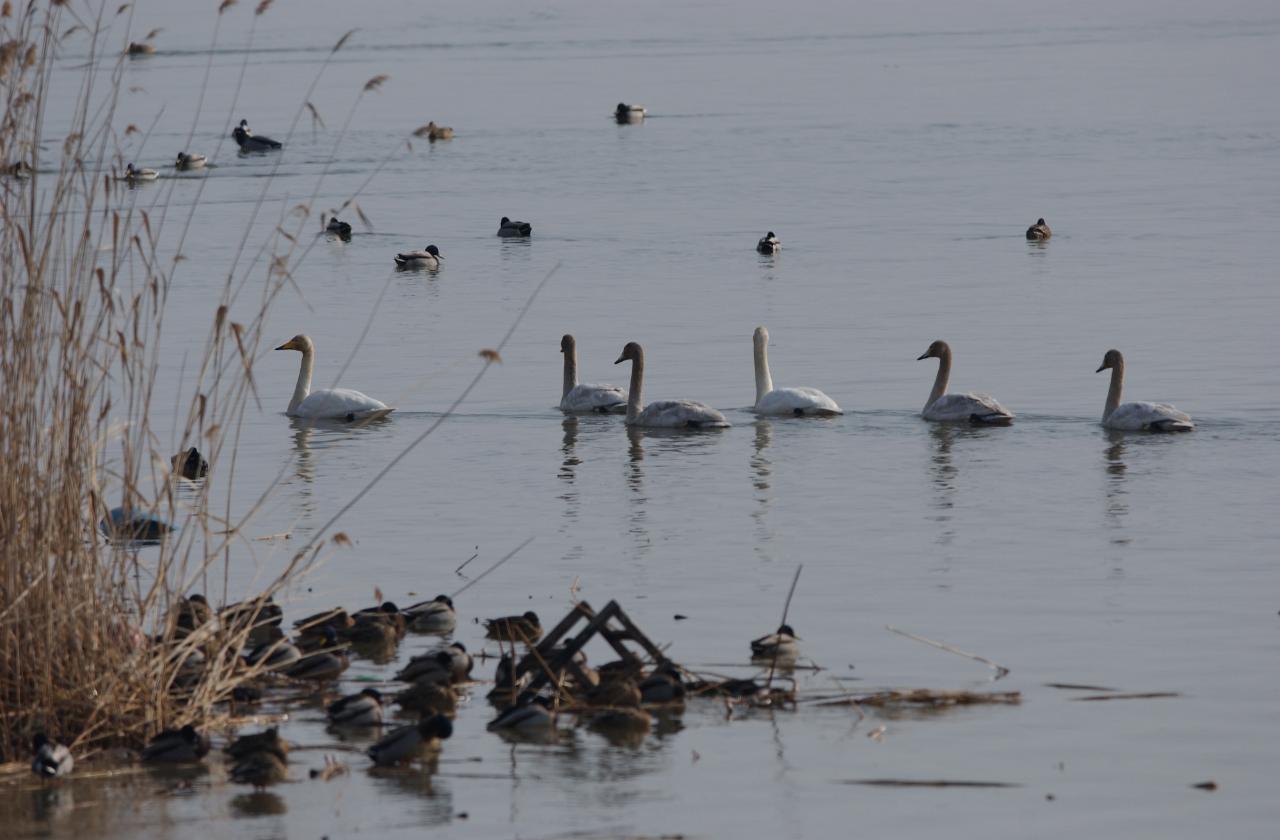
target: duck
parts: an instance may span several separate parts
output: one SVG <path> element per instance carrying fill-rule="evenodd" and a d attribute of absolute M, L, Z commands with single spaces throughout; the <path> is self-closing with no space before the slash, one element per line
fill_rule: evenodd
<path fill-rule="evenodd" d="M 158 514 L 146 511 L 137 511 L 125 506 L 112 508 L 99 524 L 100 530 L 111 539 L 121 541 L 150 543 L 160 541 L 172 532 L 178 530 L 177 526 Z"/>
<path fill-rule="evenodd" d="M 463 682 L 469 680 L 475 661 L 462 642 L 454 641 L 445 650 L 451 656 L 451 673 L 453 682 Z"/>
<path fill-rule="evenodd" d="M 156 50 L 154 46 L 148 43 L 142 42 L 130 42 L 126 50 L 126 54 L 130 56 L 141 56 L 154 54 Z"/>
<path fill-rule="evenodd" d="M 614 113 L 614 117 L 619 124 L 626 124 L 643 120 L 647 113 L 646 108 L 642 105 L 637 104 L 629 105 L 625 103 L 619 102 L 616 107 Z"/>
<path fill-rule="evenodd" d="M 205 597 L 200 594 L 194 594 L 189 597 L 183 597 L 171 608 L 170 612 L 175 628 L 175 634 L 179 637 L 185 637 L 198 628 L 209 622 L 212 618 L 212 612 Z"/>
<path fill-rule="evenodd" d="M 423 749 L 438 749 L 441 741 L 450 737 L 453 729 L 451 721 L 447 717 L 437 714 L 425 719 L 418 724 L 397 728 L 369 748 L 367 754 L 377 766 L 389 766 L 409 761 L 420 754 Z"/>
<path fill-rule="evenodd" d="M 443 258 L 440 254 L 436 245 L 430 243 L 425 249 L 395 254 L 394 261 L 397 266 L 403 268 L 425 268 L 433 271 L 438 269 Z"/>
<path fill-rule="evenodd" d="M 283 144 L 269 137 L 254 135 L 248 126 L 247 120 L 242 119 L 237 127 L 232 132 L 233 138 L 237 143 L 242 152 L 262 152 L 281 149 Z"/>
<path fill-rule="evenodd" d="M 407 618 L 393 601 L 385 601 L 381 605 L 360 609 L 352 615 L 353 622 L 358 625 L 362 622 L 379 621 L 386 623 L 394 628 L 399 638 L 403 637 L 407 629 Z"/>
<path fill-rule="evenodd" d="M 1100 372 L 1108 369 L 1112 370 L 1109 390 L 1102 417 L 1102 425 L 1110 429 L 1126 431 L 1174 432 L 1191 431 L 1196 427 L 1190 416 L 1169 404 L 1145 402 L 1135 402 L 1121 403 L 1124 372 L 1124 358 L 1119 350 L 1111 349 L 1105 353 L 1102 363 L 1095 372 Z"/>
<path fill-rule="evenodd" d="M 676 665 L 668 660 L 663 660 L 639 685 L 642 704 L 662 704 L 682 702 L 687 693 L 680 670 Z"/>
<path fill-rule="evenodd" d="M 188 447 L 172 457 L 171 461 L 174 473 L 183 478 L 193 481 L 207 477 L 209 468 L 209 463 L 196 447 Z"/>
<path fill-rule="evenodd" d="M 288 744 L 281 738 L 277 727 L 271 727 L 261 732 L 244 735 L 237 738 L 226 747 L 224 751 L 230 758 L 238 760 L 260 751 L 269 751 L 284 755 L 288 753 L 289 749 Z"/>
<path fill-rule="evenodd" d="M 350 239 L 352 232 L 352 227 L 349 223 L 341 221 L 335 216 L 328 220 L 326 227 L 326 232 L 334 234 L 345 241 Z"/>
<path fill-rule="evenodd" d="M 286 410 L 286 416 L 316 420 L 334 420 L 346 422 L 369 422 L 383 418 L 393 412 L 393 408 L 356 390 L 342 388 L 311 390 L 311 381 L 314 364 L 315 347 L 313 342 L 306 334 L 300 334 L 274 349 L 279 350 L 295 350 L 302 353 L 302 360 L 293 395 Z"/>
<path fill-rule="evenodd" d="M 396 695 L 394 701 L 402 710 L 422 716 L 426 716 L 439 714 L 451 717 L 456 713 L 457 696 L 447 682 L 437 682 L 424 679 L 416 681 L 410 686 Z"/>
<path fill-rule="evenodd" d="M 630 676 L 610 674 L 601 670 L 599 684 L 587 691 L 584 699 L 588 705 L 612 707 L 634 707 L 640 705 L 642 696 L 639 686 Z"/>
<path fill-rule="evenodd" d="M 149 763 L 188 763 L 201 760 L 210 750 L 209 736 L 198 732 L 192 725 L 188 724 L 177 730 L 165 730 L 153 737 L 141 753 L 141 761 Z"/>
<path fill-rule="evenodd" d="M 1026 231 L 1026 239 L 1030 241 L 1041 241 L 1049 239 L 1052 233 L 1044 218 L 1039 218 L 1035 224 L 1029 227 Z"/>
<path fill-rule="evenodd" d="M 326 636 L 326 627 L 334 631 L 336 639 L 336 634 L 349 628 L 353 625 L 354 621 L 344 608 L 336 607 L 295 621 L 293 625 L 301 636 Z"/>
<path fill-rule="evenodd" d="M 383 720 L 382 694 L 374 688 L 365 688 L 359 693 L 346 696 L 328 705 L 326 711 L 329 722 L 335 726 L 368 727 L 381 725 Z"/>
<path fill-rule="evenodd" d="M 513 221 L 505 216 L 500 219 L 500 226 L 497 235 L 504 238 L 523 237 L 528 237 L 531 235 L 532 227 L 530 223 L 519 221 Z"/>
<path fill-rule="evenodd" d="M 33 170 L 29 163 L 24 160 L 17 160 L 6 165 L 3 170 L 3 174 L 21 180 L 29 179 L 33 175 Z"/>
<path fill-rule="evenodd" d="M 44 732 L 35 734 L 32 745 L 33 757 L 31 764 L 31 771 L 42 779 L 62 778 L 70 775 L 74 767 L 74 758 L 69 747 L 51 740 Z"/>
<path fill-rule="evenodd" d="M 220 609 L 218 614 L 224 625 L 233 630 L 248 628 L 252 630 L 264 627 L 279 627 L 283 620 L 283 611 L 271 595 L 230 604 Z M 269 640 L 274 641 L 283 636 L 275 636 Z"/>
<path fill-rule="evenodd" d="M 782 248 L 781 244 L 773 231 L 768 231 L 766 235 L 758 241 L 756 249 L 759 254 L 770 255 L 779 252 Z"/>
<path fill-rule="evenodd" d="M 776 632 L 755 639 L 750 642 L 752 658 L 789 658 L 793 659 L 799 655 L 798 637 L 792 627 L 787 624 L 782 624 Z"/>
<path fill-rule="evenodd" d="M 302 660 L 303 654 L 299 647 L 281 638 L 281 640 L 268 642 L 255 646 L 244 658 L 245 664 L 249 666 L 261 666 L 267 670 L 274 671 L 281 671 L 292 667 Z"/>
<path fill-rule="evenodd" d="M 514 703 L 502 710 L 485 728 L 489 731 L 512 730 L 528 731 L 547 729 L 554 725 L 553 705 L 550 698 L 524 691 Z"/>
<path fill-rule="evenodd" d="M 414 657 L 393 676 L 395 680 L 405 682 L 415 682 L 420 681 L 448 684 L 454 682 L 453 654 L 447 649 L 418 655 Z"/>
<path fill-rule="evenodd" d="M 288 777 L 287 761 L 284 754 L 271 750 L 260 750 L 249 754 L 237 762 L 229 771 L 231 781 L 242 784 L 249 784 L 260 790 L 270 785 L 285 781 Z"/>
<path fill-rule="evenodd" d="M 124 179 L 131 182 L 148 181 L 154 181 L 158 179 L 159 174 L 156 170 L 136 167 L 131 161 L 126 167 Z"/>
<path fill-rule="evenodd" d="M 761 415 L 788 416 L 833 416 L 843 414 L 842 410 L 834 400 L 821 391 L 812 387 L 774 388 L 771 376 L 767 355 L 769 332 L 764 326 L 757 326 L 753 335 L 756 396 L 754 411 Z"/>
<path fill-rule="evenodd" d="M 487 638 L 496 640 L 534 642 L 541 638 L 543 632 L 539 618 L 534 611 L 526 611 L 523 615 L 502 617 L 484 621 Z"/>
<path fill-rule="evenodd" d="M 1010 425 L 1014 419 L 1014 414 L 989 395 L 982 393 L 949 394 L 945 393 L 949 378 L 952 357 L 950 346 L 944 341 L 936 340 L 916 359 L 938 358 L 939 366 L 933 388 L 921 414 L 924 419 L 939 422 L 967 422 L 978 425 Z"/>
<path fill-rule="evenodd" d="M 205 168 L 208 159 L 206 155 L 195 153 L 179 152 L 176 157 L 175 168 L 180 171 L 187 171 Z"/>
<path fill-rule="evenodd" d="M 492 701 L 509 701 L 517 695 L 528 682 L 530 677 L 528 673 L 522 674 L 518 680 L 514 678 L 515 662 L 511 654 L 502 654 L 495 670 L 494 687 L 486 696 Z"/>
<path fill-rule="evenodd" d="M 427 124 L 427 135 L 430 142 L 435 142 L 439 140 L 448 140 L 453 138 L 454 134 L 453 128 L 444 126 L 439 126 L 432 121 Z"/>
<path fill-rule="evenodd" d="M 669 400 L 653 402 L 642 408 L 642 391 L 644 367 L 644 355 L 641 346 L 635 342 L 628 342 L 615 364 L 630 360 L 632 366 L 625 425 L 651 428 L 702 429 L 728 428 L 730 424 L 720 412 L 702 403 L 691 400 Z"/>
<path fill-rule="evenodd" d="M 578 383 L 577 372 L 578 362 L 575 337 L 570 334 L 564 334 L 561 340 L 561 351 L 563 355 L 563 378 L 562 397 L 559 407 L 563 413 L 625 413 L 627 404 L 627 391 L 614 385 L 582 383 Z"/>
<path fill-rule="evenodd" d="M 306 655 L 295 663 L 283 669 L 283 675 L 293 679 L 315 681 L 335 681 L 349 667 L 350 661 L 345 650 L 336 650 L 324 650 Z"/>
<path fill-rule="evenodd" d="M 456 613 L 452 599 L 448 596 L 441 594 L 430 600 L 409 606 L 403 611 L 408 622 L 409 629 L 419 632 L 442 634 L 451 632 L 456 627 Z"/>

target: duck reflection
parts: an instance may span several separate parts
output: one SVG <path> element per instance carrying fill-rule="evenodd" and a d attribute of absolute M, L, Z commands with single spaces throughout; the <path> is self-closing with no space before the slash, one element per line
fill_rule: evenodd
<path fill-rule="evenodd" d="M 245 818 L 255 818 L 267 816 L 279 816 L 287 813 L 287 807 L 283 798 L 272 792 L 262 791 L 234 795 L 230 803 L 232 811 L 236 817 Z"/>

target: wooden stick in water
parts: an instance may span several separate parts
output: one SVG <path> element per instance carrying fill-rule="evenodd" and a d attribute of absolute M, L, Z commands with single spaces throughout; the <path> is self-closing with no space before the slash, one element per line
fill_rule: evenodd
<path fill-rule="evenodd" d="M 983 663 L 995 670 L 996 674 L 993 680 L 997 680 L 1010 673 L 1009 669 L 985 657 L 964 651 L 941 642 L 920 636 L 886 625 L 886 629 L 892 632 L 905 637 L 931 646 L 950 653 Z"/>

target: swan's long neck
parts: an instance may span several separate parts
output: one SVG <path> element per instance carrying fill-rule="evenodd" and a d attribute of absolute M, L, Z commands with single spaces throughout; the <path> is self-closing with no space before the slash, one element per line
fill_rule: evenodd
<path fill-rule="evenodd" d="M 302 351 L 302 359 L 299 373 L 293 394 L 288 409 L 288 413 L 293 413 L 309 394 L 314 363 L 313 350 L 308 347 Z"/>
<path fill-rule="evenodd" d="M 773 386 L 767 358 L 767 350 L 765 342 L 757 341 L 754 348 L 754 359 L 756 390 L 756 404 L 760 403 L 764 396 L 773 390 Z"/>
<path fill-rule="evenodd" d="M 567 396 L 572 389 L 578 384 L 577 371 L 577 360 L 576 345 L 564 352 L 563 381 L 562 398 Z"/>
<path fill-rule="evenodd" d="M 1103 416 L 1104 420 L 1110 416 L 1120 404 L 1122 391 L 1124 372 L 1124 363 L 1121 359 L 1111 367 L 1111 378 Z"/>
<path fill-rule="evenodd" d="M 926 403 L 926 409 L 940 398 L 945 392 L 948 384 L 951 365 L 951 354 L 949 348 L 939 356 L 939 365 L 932 390 Z"/>
<path fill-rule="evenodd" d="M 635 423 L 638 419 L 641 410 L 643 406 L 642 399 L 642 384 L 644 365 L 643 352 L 633 358 L 626 418 L 626 423 Z"/>

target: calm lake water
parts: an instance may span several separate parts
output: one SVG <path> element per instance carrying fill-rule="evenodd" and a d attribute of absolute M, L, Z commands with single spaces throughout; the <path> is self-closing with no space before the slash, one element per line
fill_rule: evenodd
<path fill-rule="evenodd" d="M 0 795 L 0 814 L 19 836 L 200 837 L 449 837 L 827 837 L 850 832 L 899 837 L 1274 836 L 1280 592 L 1278 291 L 1272 244 L 1280 211 L 1280 115 L 1272 103 L 1280 57 L 1280 13 L 1272 3 L 943 3 L 813 4 L 280 2 L 256 21 L 244 4 L 224 14 L 200 111 L 217 4 L 138 3 L 133 39 L 158 26 L 157 55 L 127 63 L 118 124 L 137 123 L 128 153 L 165 174 L 178 148 L 208 153 L 217 165 L 202 176 L 162 180 L 128 194 L 138 207 L 168 208 L 167 249 L 202 189 L 172 294 L 160 429 L 199 355 L 236 243 L 251 228 L 250 256 L 295 203 L 335 207 L 353 193 L 372 224 L 346 243 L 321 238 L 269 318 L 276 344 L 304 331 L 318 344 L 317 385 L 326 387 L 359 344 L 341 382 L 397 406 L 391 421 L 357 431 L 303 428 L 284 416 L 300 357 L 265 351 L 255 370 L 264 405 L 246 416 L 230 498 L 241 512 L 281 473 L 284 482 L 248 531 L 294 537 L 240 548 L 225 597 L 220 579 L 204 586 L 215 602 L 245 597 L 453 401 L 550 269 L 559 267 L 474 395 L 338 524 L 353 538 L 289 597 L 289 618 L 337 603 L 355 607 L 447 592 L 493 561 L 530 536 L 532 545 L 459 599 L 459 639 L 478 650 L 484 633 L 471 620 L 533 608 L 551 622 L 571 606 L 571 587 L 597 607 L 613 597 L 682 664 L 747 663 L 747 640 L 775 628 L 797 563 L 805 566 L 789 615 L 809 656 L 828 670 L 801 677 L 802 691 L 923 687 L 1022 691 L 1023 704 L 860 720 L 849 708 L 725 714 L 723 704 L 698 703 L 633 749 L 579 728 L 553 746 L 511 745 L 483 729 L 493 713 L 476 688 L 436 771 L 371 776 L 357 740 L 337 743 L 314 705 L 291 706 L 292 780 L 259 796 L 228 783 L 221 763 L 181 785 L 170 772 Z M 626 383 L 627 367 L 610 365 L 630 339 L 645 345 L 647 399 L 693 397 L 722 409 L 734 426 L 718 434 L 628 436 L 619 417 L 564 419 L 558 411 L 561 334 L 577 335 L 584 380 Z M 989 390 L 1019 416 L 1010 429 L 937 428 L 918 418 L 937 365 L 914 360 L 937 337 L 954 348 L 953 390 Z M 1173 402 L 1198 420 L 1195 433 L 1174 437 L 1108 433 L 1098 425 L 1108 380 L 1094 371 L 1110 346 L 1126 352 L 1128 398 Z M 754 419 L 751 333 L 767 324 L 775 384 L 819 386 L 848 412 L 822 421 Z M 240 119 L 288 144 L 282 157 L 237 158 L 228 131 Z M 50 109 L 50 143 L 57 143 L 85 54 L 70 47 Z M 433 242 L 447 259 L 438 274 L 393 272 L 392 254 Z M 1008 677 L 886 631 L 886 624 L 942 641 L 1008 666 Z M 1177 696 L 1092 703 L 1046 683 L 1076 683 Z M 1005 788 L 884 788 L 849 782 L 888 779 L 1006 782 Z M 294 117 L 335 41 L 357 27 L 310 96 L 325 125 Z M 404 146 L 410 131 L 432 119 L 457 129 L 453 142 Z M 504 242 L 493 236 L 502 215 L 533 223 L 531 242 Z M 617 126 L 609 116 L 619 99 L 650 108 L 643 125 Z M 328 784 L 305 779 L 331 752 L 351 770 Z M 233 317 L 251 317 L 265 270 L 258 264 Z M 366 80 L 384 72 L 390 80 L 361 99 L 345 138 L 334 144 Z M 341 688 L 395 669 L 357 660 Z M 1042 215 L 1055 230 L 1049 243 L 1026 243 L 1022 231 Z M 767 229 L 785 244 L 774 258 L 752 250 Z M 412 635 L 399 649 L 402 662 L 433 641 Z"/>

